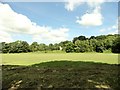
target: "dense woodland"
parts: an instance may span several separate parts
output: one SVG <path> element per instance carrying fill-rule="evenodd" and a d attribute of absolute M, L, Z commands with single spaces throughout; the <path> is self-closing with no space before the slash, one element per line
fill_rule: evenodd
<path fill-rule="evenodd" d="M 2 47 L 1 49 L 2 53 L 21 53 L 25 52 L 24 53 L 30 52 L 45 51 L 43 52 L 47 53 L 47 51 L 60 50 L 64 51 L 68 53 L 73 52 L 79 53 L 80 52 L 98 52 L 103 53 L 105 51 L 116 53 L 120 53 L 120 35 L 118 34 L 114 34 L 116 35 L 104 35 L 96 36 L 92 36 L 89 38 L 84 37 L 86 36 L 82 36 L 74 37 L 72 41 L 63 41 L 59 43 L 52 44 L 52 43 L 48 45 L 47 45 L 43 43 L 34 42 L 30 45 L 25 41 L 20 41 L 20 40 L 13 42 L 9 43 L 3 42 L 1 42 Z"/>

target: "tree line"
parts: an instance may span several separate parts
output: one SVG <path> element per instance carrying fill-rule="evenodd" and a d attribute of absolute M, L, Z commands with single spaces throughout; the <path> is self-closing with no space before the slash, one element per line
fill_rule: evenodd
<path fill-rule="evenodd" d="M 25 52 L 24 53 L 30 52 L 45 51 L 43 52 L 47 53 L 47 51 L 60 50 L 67 52 L 65 53 L 77 52 L 75 53 L 83 52 L 81 53 L 88 52 L 97 52 L 104 53 L 102 52 L 107 51 L 115 53 L 120 53 L 120 36 L 119 34 L 111 35 L 110 34 L 108 35 L 92 36 L 89 38 L 84 37 L 86 36 L 82 36 L 74 37 L 72 41 L 63 41 L 59 43 L 52 44 L 52 43 L 48 45 L 47 45 L 43 43 L 33 42 L 33 43 L 29 45 L 26 41 L 23 41 L 19 40 L 14 42 L 9 43 L 3 42 L 0 43 L 2 46 L 1 50 L 3 54 L 4 53 L 21 53 Z"/>

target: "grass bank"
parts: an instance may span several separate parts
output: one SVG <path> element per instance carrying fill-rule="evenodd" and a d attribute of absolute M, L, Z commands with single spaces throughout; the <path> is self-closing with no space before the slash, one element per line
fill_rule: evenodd
<path fill-rule="evenodd" d="M 9 89 L 14 90 L 12 89 L 22 90 L 20 89 L 25 90 L 29 88 L 29 90 L 40 90 L 41 86 L 43 88 L 52 88 L 51 90 L 57 90 L 53 88 L 62 88 L 58 90 L 64 90 L 63 88 L 77 88 L 77 90 L 120 90 L 119 83 L 120 78 L 118 70 L 119 65 L 110 64 L 106 64 L 89 62 L 71 61 L 54 61 L 52 62 L 47 62 L 33 65 L 29 66 L 23 66 L 7 65 L 3 65 L 3 69 L 2 67 L 3 73 L 3 90 L 7 90 Z M 47 89 L 42 89 L 45 90 Z"/>

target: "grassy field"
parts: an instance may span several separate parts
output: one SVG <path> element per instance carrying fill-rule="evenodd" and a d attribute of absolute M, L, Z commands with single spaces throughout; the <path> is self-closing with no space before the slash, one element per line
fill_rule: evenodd
<path fill-rule="evenodd" d="M 5 65 L 30 65 L 43 62 L 54 61 L 60 61 L 64 60 L 73 61 L 89 61 L 98 62 L 112 64 L 118 64 L 118 54 L 106 53 L 21 53 L 19 54 L 1 54 L 2 58 L 2 64 Z"/>
<path fill-rule="evenodd" d="M 120 72 L 119 68 L 120 66 L 118 63 L 118 54 L 106 53 L 22 53 L 18 54 L 1 54 L 2 58 L 2 90 L 29 90 L 49 90 L 46 88 L 51 88 L 51 90 L 58 90 L 54 88 L 62 88 L 60 90 L 64 90 L 64 88 L 73 88 L 73 90 L 120 90 L 119 83 L 120 85 Z"/>
<path fill-rule="evenodd" d="M 51 88 L 50 90 L 120 90 L 119 83 L 120 85 L 120 75 L 118 71 L 118 65 L 108 64 L 97 63 L 89 62 L 71 61 L 51 61 L 53 62 L 48 62 L 37 64 L 30 66 L 21 66 L 7 65 L 3 65 L 2 69 L 3 71 L 3 80 L 2 85 L 3 89 L 1 90 L 21 90 L 22 87 L 22 90 L 49 90 L 44 88 Z M 72 89 L 63 89 L 65 88 L 74 88 Z M 55 89 L 57 88 L 62 88 L 60 89 Z"/>

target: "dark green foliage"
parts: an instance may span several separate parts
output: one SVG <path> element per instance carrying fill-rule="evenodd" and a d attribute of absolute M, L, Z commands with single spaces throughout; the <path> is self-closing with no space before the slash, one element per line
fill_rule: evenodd
<path fill-rule="evenodd" d="M 30 51 L 29 44 L 25 41 L 15 41 L 17 42 L 7 43 L 2 42 L 2 52 L 5 53 L 16 53 L 29 52 Z"/>
<path fill-rule="evenodd" d="M 96 39 L 96 37 L 94 36 L 92 36 L 88 39 Z"/>
<path fill-rule="evenodd" d="M 51 42 L 51 44 L 49 44 L 49 50 L 52 50 L 50 51 L 54 50 L 54 46 Z"/>
<path fill-rule="evenodd" d="M 65 50 L 66 52 L 67 53 L 74 52 L 74 51 L 73 47 L 69 46 L 67 46 Z"/>
<path fill-rule="evenodd" d="M 8 53 L 10 49 L 10 45 L 4 42 L 2 42 L 2 53 Z"/>
<path fill-rule="evenodd" d="M 115 53 L 120 53 L 120 37 L 118 37 L 114 42 L 112 48 L 112 52 Z"/>
<path fill-rule="evenodd" d="M 70 42 L 66 44 L 66 46 L 65 50 L 67 53 L 72 52 L 74 52 L 74 44 L 71 42 Z"/>
<path fill-rule="evenodd" d="M 48 48 L 49 47 L 45 44 L 41 44 L 43 43 L 39 44 L 39 50 L 42 51 L 46 51 Z"/>
<path fill-rule="evenodd" d="M 84 40 L 88 39 L 84 36 L 81 36 L 73 38 L 73 43 L 74 43 L 78 40 Z"/>
<path fill-rule="evenodd" d="M 60 45 L 56 43 L 54 45 L 54 49 L 52 50 L 60 50 Z"/>
<path fill-rule="evenodd" d="M 80 47 L 76 46 L 75 45 L 74 52 L 79 53 L 80 51 Z"/>
<path fill-rule="evenodd" d="M 76 38 L 73 38 L 73 43 L 75 43 L 78 39 L 78 37 L 74 37 Z"/>
<path fill-rule="evenodd" d="M 39 51 L 39 44 L 37 42 L 33 42 L 30 46 L 30 48 L 32 52 Z"/>
<path fill-rule="evenodd" d="M 30 52 L 29 44 L 25 41 L 21 41 L 19 45 L 19 52 L 17 53 L 24 52 Z M 20 44 L 21 44 L 21 45 L 20 46 Z"/>
<path fill-rule="evenodd" d="M 73 39 L 73 42 L 75 45 L 74 45 L 75 47 L 74 47 L 74 51 L 78 53 L 78 52 L 100 52 L 100 53 L 103 53 L 104 51 L 106 51 L 106 50 L 111 50 L 113 48 L 114 49 L 113 52 L 116 52 L 117 54 L 118 50 L 120 50 L 118 46 L 119 46 L 119 44 L 115 44 L 116 42 L 120 42 L 118 40 L 115 42 L 115 39 L 119 36 L 116 34 L 115 35 L 100 35 L 100 36 L 97 36 L 95 37 L 95 36 L 92 36 L 88 39 L 86 37 L 83 36 L 76 37 Z M 116 45 L 116 47 L 118 47 L 118 49 L 117 48 L 116 49 L 114 49 L 115 48 L 115 45 Z M 114 42 L 114 45 L 113 45 L 113 42 Z"/>
<path fill-rule="evenodd" d="M 114 35 L 102 35 L 98 36 L 94 37 L 96 36 L 92 36 L 89 38 L 84 37 L 86 36 L 80 36 L 73 38 L 73 42 L 66 40 L 68 41 L 63 41 L 59 43 L 52 44 L 52 43 L 48 45 L 41 43 L 42 44 L 38 44 L 38 42 L 34 42 L 30 45 L 25 41 L 19 41 L 19 40 L 15 42 L 8 43 L 2 42 L 0 45 L 2 45 L 2 48 L 0 50 L 4 53 L 17 53 L 28 52 L 45 51 L 45 52 L 49 51 L 58 50 L 62 50 L 68 53 L 73 52 L 79 53 L 80 52 L 101 52 L 101 53 L 105 51 L 109 51 L 115 53 L 120 53 L 120 38 L 117 37 L 120 37 L 119 33 Z"/>
<path fill-rule="evenodd" d="M 99 35 L 101 36 L 97 36 L 94 38 L 98 40 L 102 40 L 106 39 L 107 36 L 105 35 Z"/>
<path fill-rule="evenodd" d="M 85 40 L 88 39 L 84 36 L 80 36 L 79 35 L 78 40 Z"/>
<path fill-rule="evenodd" d="M 89 62 L 85 62 L 75 61 L 77 62 L 71 61 L 51 61 L 53 62 L 48 62 L 37 64 L 30 66 L 11 66 L 3 65 L 2 68 L 2 76 L 3 74 L 2 81 L 2 86 L 3 90 L 25 90 L 41 90 L 41 87 L 46 88 L 51 88 L 51 90 L 55 90 L 52 88 L 80 88 L 76 90 L 120 90 L 119 83 L 120 76 L 118 73 L 118 69 L 119 65 L 113 65 L 98 63 Z M 58 89 L 61 90 L 65 90 L 63 89 Z M 42 90 L 44 90 L 43 88 Z M 98 86 L 100 87 L 97 87 Z"/>
<path fill-rule="evenodd" d="M 96 47 L 96 52 L 104 53 L 103 52 L 104 48 L 101 46 L 100 47 Z"/>
<path fill-rule="evenodd" d="M 68 43 L 71 43 L 71 41 L 63 41 L 59 43 L 59 46 L 63 48 L 62 49 L 64 52 Z"/>

